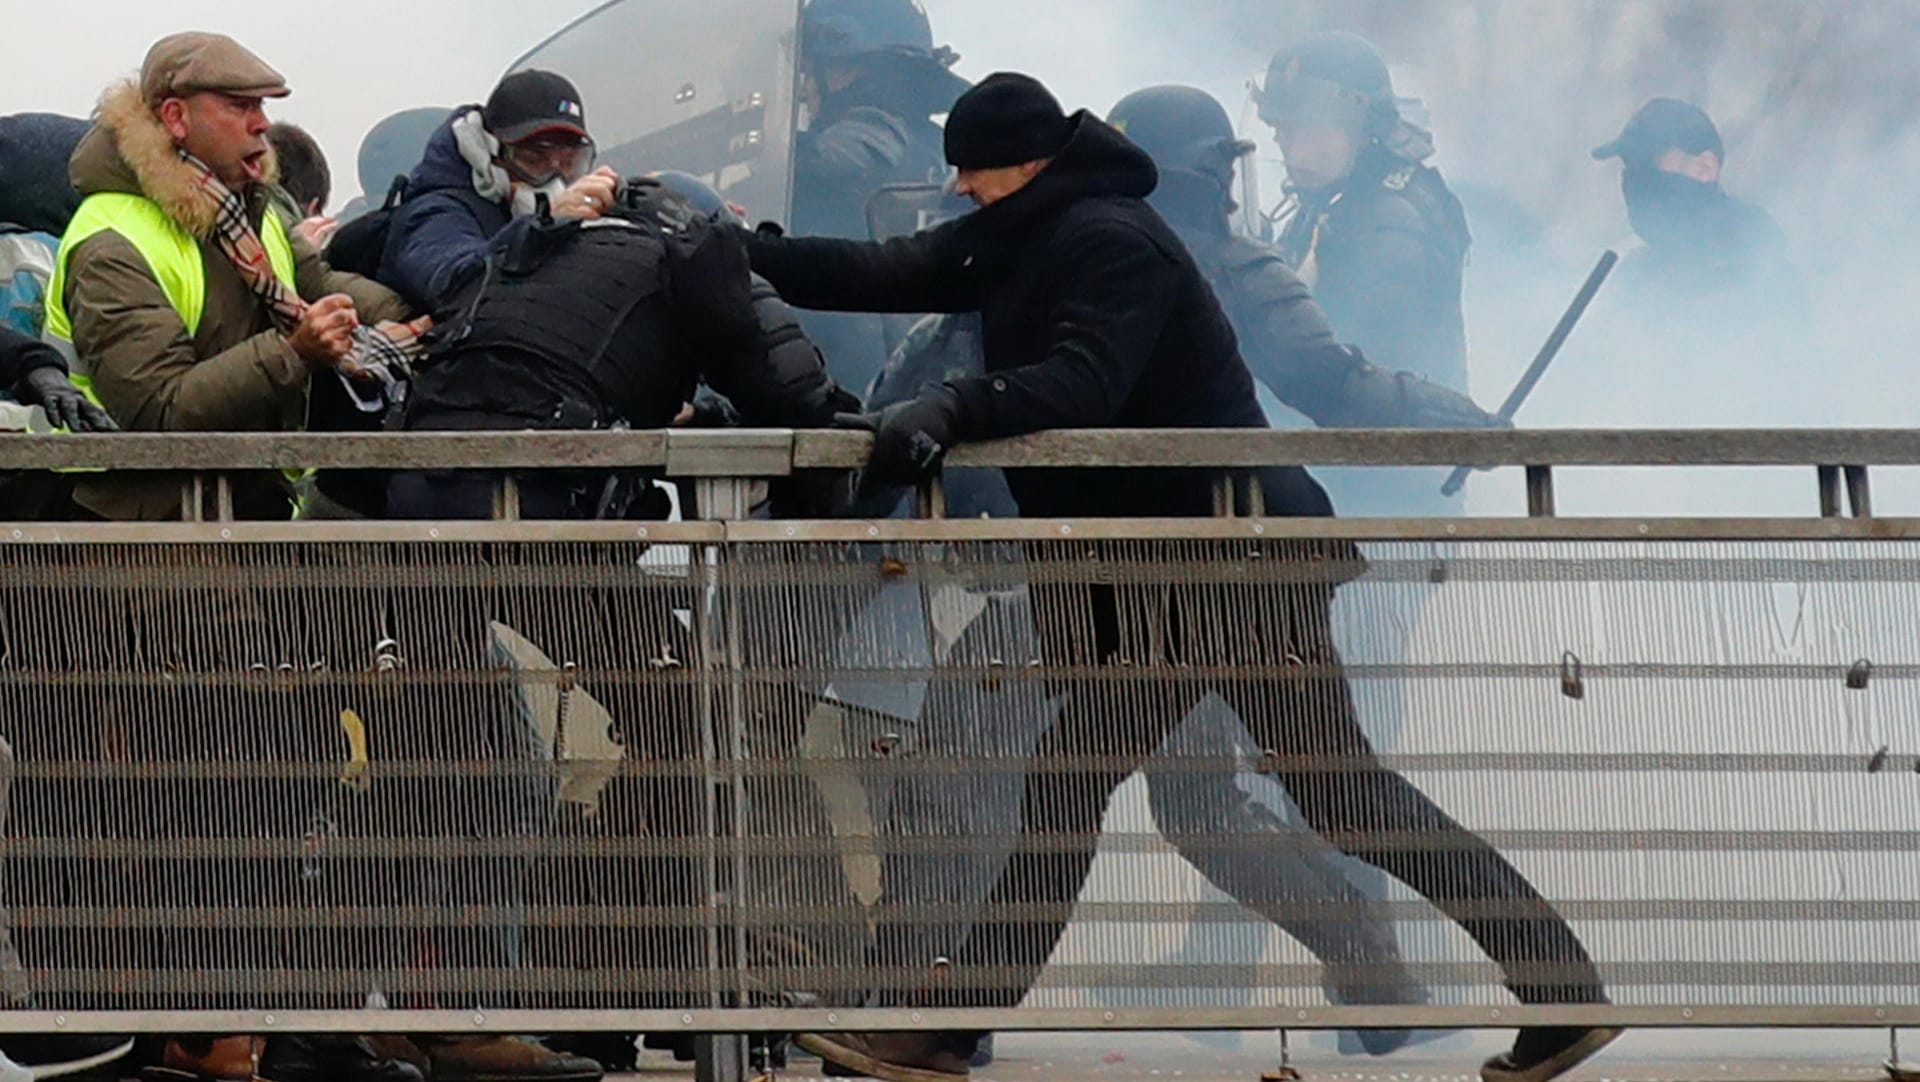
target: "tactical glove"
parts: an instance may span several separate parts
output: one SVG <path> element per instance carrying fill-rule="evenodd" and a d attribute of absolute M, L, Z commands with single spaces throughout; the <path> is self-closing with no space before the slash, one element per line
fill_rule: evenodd
<path fill-rule="evenodd" d="M 1512 423 L 1483 410 L 1468 396 L 1410 374 L 1403 373 L 1398 376 L 1405 407 L 1405 427 L 1439 429 L 1483 429 L 1512 428 Z"/>
<path fill-rule="evenodd" d="M 32 369 L 20 379 L 24 402 L 41 404 L 53 425 L 76 433 L 118 431 L 118 427 L 108 414 L 71 383 L 66 373 L 57 367 L 49 365 Z"/>
<path fill-rule="evenodd" d="M 958 393 L 945 384 L 925 388 L 919 396 L 873 413 L 835 414 L 835 427 L 875 432 L 875 444 L 862 479 L 861 489 L 866 492 L 881 486 L 911 485 L 932 473 L 958 437 L 960 406 Z"/>

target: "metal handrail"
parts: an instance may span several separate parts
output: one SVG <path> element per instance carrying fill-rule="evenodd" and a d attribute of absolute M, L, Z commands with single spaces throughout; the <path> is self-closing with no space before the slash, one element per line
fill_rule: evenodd
<path fill-rule="evenodd" d="M 1920 429 L 1808 429 L 1564 430 L 1439 430 L 1097 429 L 1051 432 L 957 447 L 947 458 L 952 467 L 1255 467 L 1268 465 L 1537 467 L 1920 466 Z M 493 432 L 362 434 L 211 434 L 17 435 L 0 438 L 0 469 L 79 469 L 205 471 L 306 468 L 489 469 L 665 468 L 671 473 L 682 458 L 704 475 L 766 476 L 802 469 L 841 469 L 862 465 L 873 439 L 867 433 L 820 430 L 670 430 L 625 432 Z"/>

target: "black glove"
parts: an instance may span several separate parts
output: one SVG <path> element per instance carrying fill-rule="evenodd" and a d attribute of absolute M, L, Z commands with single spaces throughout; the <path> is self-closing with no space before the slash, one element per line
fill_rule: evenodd
<path fill-rule="evenodd" d="M 58 367 L 48 365 L 32 369 L 19 380 L 23 401 L 42 406 L 54 426 L 76 433 L 118 431 L 118 427 L 107 413 L 81 393 L 70 381 L 66 373 Z"/>
<path fill-rule="evenodd" d="M 740 427 L 742 422 L 739 412 L 728 399 L 703 389 L 694 396 L 692 403 L 692 417 L 684 427 L 691 428 L 727 428 Z"/>
<path fill-rule="evenodd" d="M 945 384 L 926 387 L 918 397 L 885 408 L 876 413 L 836 414 L 833 421 L 838 428 L 867 430 L 875 433 L 874 447 L 862 478 L 861 489 L 868 492 L 878 487 L 912 485 L 936 470 L 944 454 L 956 442 L 959 426 L 960 402 L 957 392 Z"/>

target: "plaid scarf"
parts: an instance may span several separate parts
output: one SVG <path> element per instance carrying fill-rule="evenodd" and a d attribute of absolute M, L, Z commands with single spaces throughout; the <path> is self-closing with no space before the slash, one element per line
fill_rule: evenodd
<path fill-rule="evenodd" d="M 217 208 L 213 240 L 256 296 L 266 304 L 278 331 L 291 336 L 309 305 L 278 278 L 261 239 L 248 221 L 246 200 L 223 184 L 205 164 L 183 150 L 180 157 L 194 170 L 198 195 Z M 406 323 L 383 322 L 376 326 L 355 327 L 351 352 L 336 365 L 362 409 L 377 408 L 381 399 L 411 374 L 411 362 L 424 351 L 420 339 L 433 324 L 429 316 Z M 364 393 L 370 383 L 379 389 L 371 396 Z"/>

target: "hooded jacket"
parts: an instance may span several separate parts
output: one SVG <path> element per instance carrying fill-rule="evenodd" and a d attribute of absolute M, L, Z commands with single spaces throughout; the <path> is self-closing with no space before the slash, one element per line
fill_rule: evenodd
<path fill-rule="evenodd" d="M 484 197 L 475 189 L 473 166 L 463 156 L 454 128 L 456 122 L 478 106 L 455 111 L 429 138 L 425 155 L 409 178 L 406 200 L 393 213 L 377 277 L 423 311 L 434 311 L 449 299 L 466 276 L 480 270 L 486 262 L 490 242 L 513 220 L 509 203 Z"/>
<path fill-rule="evenodd" d="M 198 241 L 205 273 L 205 307 L 196 333 L 190 333 L 133 243 L 111 231 L 99 233 L 72 249 L 67 266 L 62 300 L 72 322 L 73 346 L 101 404 L 125 431 L 292 432 L 303 427 L 311 366 L 292 351 L 267 310 L 211 238 L 213 214 L 193 198 L 193 171 L 178 155 L 174 143 L 130 80 L 108 90 L 70 163 L 70 179 L 83 197 L 106 191 L 144 196 Z M 75 501 L 107 519 L 161 521 L 180 518 L 181 477 L 169 474 L 89 474 L 76 485 Z M 296 287 L 306 300 L 343 292 L 353 299 L 364 322 L 407 318 L 408 308 L 395 294 L 368 280 L 332 271 L 311 247 L 295 236 Z M 234 479 L 235 514 L 250 518 L 285 518 L 292 511 L 286 483 L 278 474 L 260 473 Z M 248 214 L 256 229 L 269 209 L 269 183 L 263 181 L 248 194 Z"/>
<path fill-rule="evenodd" d="M 808 238 L 757 238 L 749 245 L 753 264 L 795 305 L 825 309 L 903 312 L 980 312 L 987 373 L 950 382 L 959 399 L 958 439 L 985 440 L 1056 428 L 1267 427 L 1228 318 L 1177 235 L 1143 200 L 1157 185 L 1153 161 L 1111 126 L 1082 111 L 1066 148 L 1024 190 L 970 215 L 915 236 L 877 244 Z M 1009 480 L 1022 514 L 1065 517 L 1204 516 L 1213 508 L 1209 482 L 1191 471 L 1034 470 L 1016 472 Z M 1325 495 L 1303 470 L 1273 471 L 1266 484 L 1271 509 L 1296 514 L 1330 514 Z"/>

